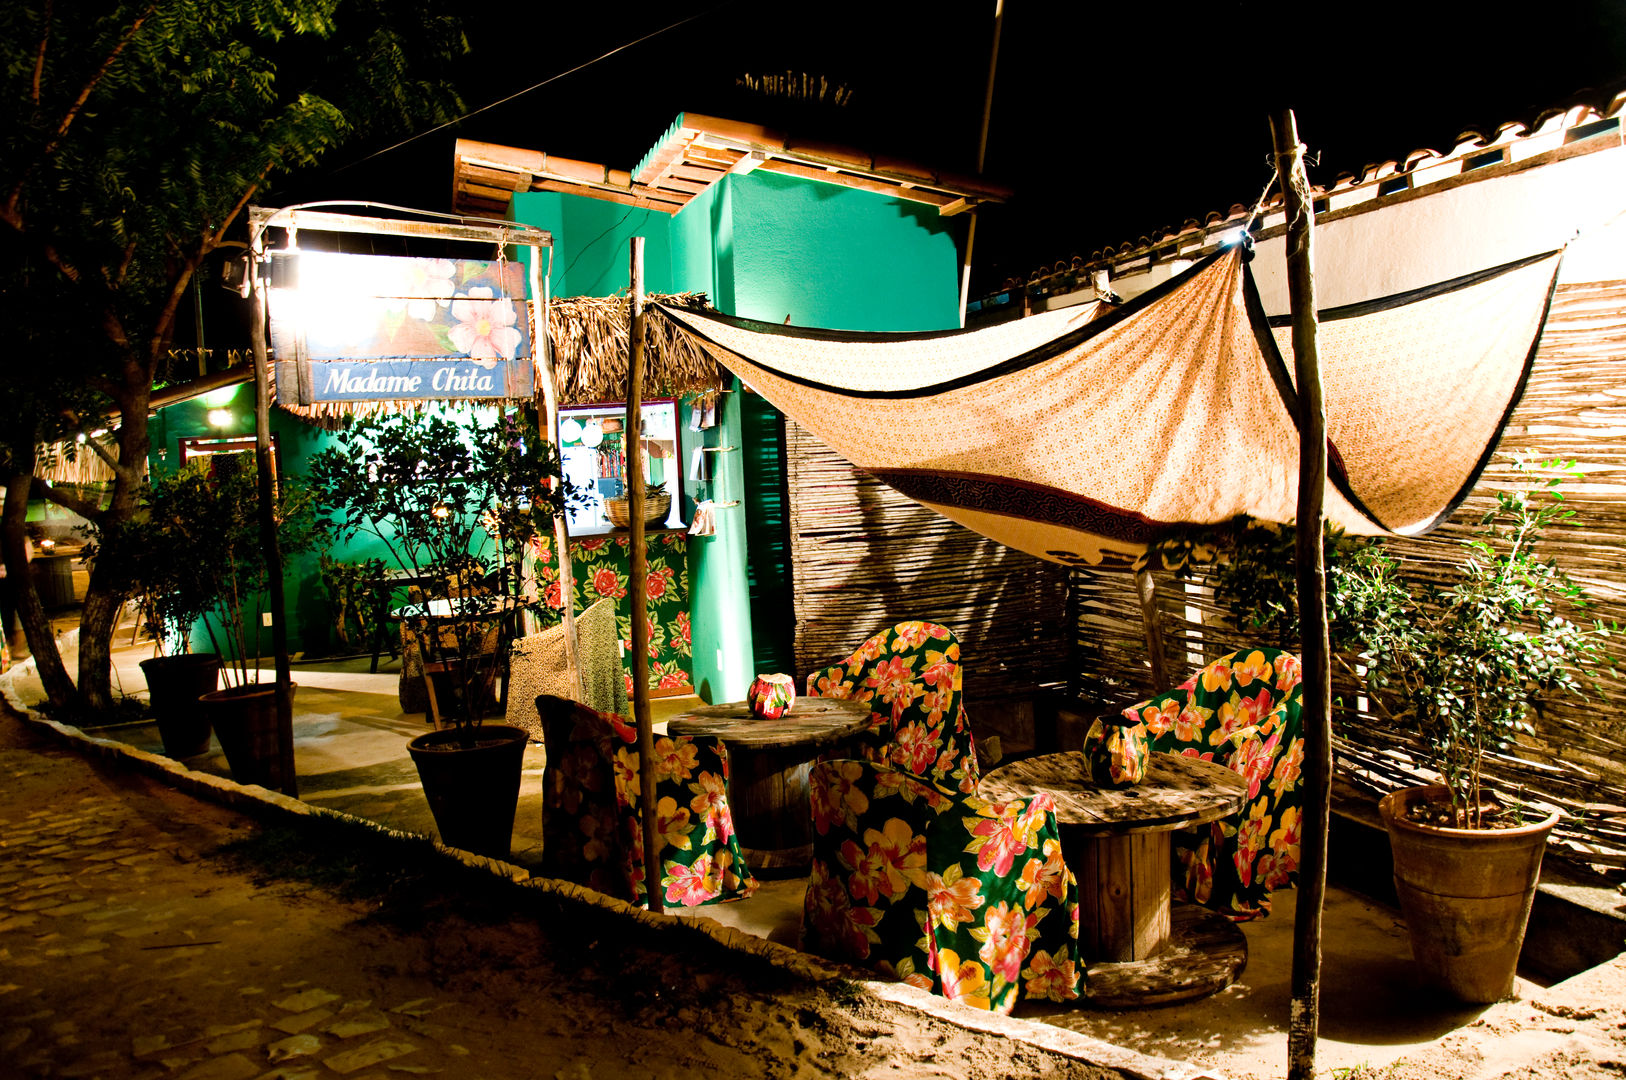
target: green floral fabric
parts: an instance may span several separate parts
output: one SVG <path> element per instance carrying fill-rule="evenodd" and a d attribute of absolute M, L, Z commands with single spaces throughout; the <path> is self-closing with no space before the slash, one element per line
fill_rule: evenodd
<path fill-rule="evenodd" d="M 651 691 L 692 692 L 692 663 L 686 533 L 660 532 L 647 537 L 646 612 L 649 631 L 648 685 Z M 573 579 L 569 587 L 576 614 L 601 598 L 611 598 L 617 605 L 617 628 L 624 646 L 622 660 L 629 698 L 632 694 L 632 626 L 629 605 L 630 537 L 623 534 L 572 539 L 570 545 Z M 562 612 L 564 592 L 552 537 L 541 537 L 534 550 L 537 575 L 545 602 L 553 609 Z"/>
<path fill-rule="evenodd" d="M 975 1007 L 1008 1014 L 1020 998 L 1066 1001 L 1077 997 L 1081 966 L 1078 945 L 1078 899 L 1075 879 L 1063 861 L 1051 795 L 994 803 L 945 788 L 912 773 L 866 761 L 836 759 L 812 768 L 813 863 L 804 905 L 804 946 L 822 955 L 882 970 L 895 978 Z"/>
<path fill-rule="evenodd" d="M 843 662 L 807 675 L 807 695 L 871 702 L 873 710 L 868 727 L 855 742 L 866 758 L 879 764 L 891 764 L 967 794 L 973 793 L 980 778 L 972 731 L 964 708 L 959 643 L 952 631 L 938 624 L 910 620 L 874 634 Z"/>
<path fill-rule="evenodd" d="M 543 808 L 544 872 L 635 903 L 647 902 L 636 728 L 620 718 L 565 699 L 544 695 L 536 700 L 543 724 L 546 755 Z M 743 857 L 726 797 L 728 766 L 726 747 L 713 736 L 656 736 L 656 804 L 664 903 L 675 906 L 693 906 L 742 899 L 754 892 L 758 885 Z"/>
<path fill-rule="evenodd" d="M 1271 890 L 1296 883 L 1299 865 L 1303 763 L 1301 662 L 1297 656 L 1269 648 L 1238 651 L 1214 661 L 1176 689 L 1124 710 L 1124 715 L 1145 723 L 1152 749 L 1219 762 L 1248 781 L 1247 803 L 1239 815 L 1174 833 L 1177 893 L 1240 921 L 1269 914 Z"/>

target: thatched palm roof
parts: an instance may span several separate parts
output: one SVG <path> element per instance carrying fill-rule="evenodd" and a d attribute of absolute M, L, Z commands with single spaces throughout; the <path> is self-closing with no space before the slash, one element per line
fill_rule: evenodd
<path fill-rule="evenodd" d="M 630 296 L 618 295 L 607 297 L 578 297 L 552 301 L 549 308 L 549 325 L 561 406 L 625 400 L 628 380 Z M 688 335 L 665 318 L 645 319 L 645 368 L 642 382 L 644 398 L 676 397 L 725 387 L 730 376 Z M 646 303 L 662 303 L 704 310 L 705 293 L 647 295 Z"/>

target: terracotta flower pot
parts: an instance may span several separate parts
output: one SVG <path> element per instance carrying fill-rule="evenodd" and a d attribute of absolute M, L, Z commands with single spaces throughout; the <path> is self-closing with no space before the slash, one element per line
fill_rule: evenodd
<path fill-rule="evenodd" d="M 219 656 L 212 653 L 183 653 L 142 660 L 140 665 L 148 686 L 150 705 L 159 729 L 166 755 L 177 759 L 200 755 L 209 748 L 211 726 L 207 708 L 198 704 L 202 696 L 217 689 L 221 665 Z"/>
<path fill-rule="evenodd" d="M 274 683 L 251 683 L 226 688 L 203 695 L 199 700 L 206 709 L 235 781 L 242 784 L 257 784 L 273 791 L 283 790 L 284 782 Z M 297 689 L 296 683 L 290 685 L 290 700 Z"/>
<path fill-rule="evenodd" d="M 427 733 L 414 738 L 407 744 L 444 845 L 505 860 L 509 856 L 527 734 L 521 729 L 505 725 L 481 725 L 473 729 L 474 746 L 460 746 L 460 733 L 454 729 Z"/>
<path fill-rule="evenodd" d="M 1539 822 L 1510 829 L 1462 829 L 1427 826 L 1406 820 L 1406 806 L 1447 796 L 1444 786 L 1403 789 L 1381 799 L 1378 809 L 1391 838 L 1395 884 L 1417 964 L 1428 981 L 1468 1003 L 1492 1003 L 1510 996 L 1547 838 L 1558 816 L 1555 811 Z"/>

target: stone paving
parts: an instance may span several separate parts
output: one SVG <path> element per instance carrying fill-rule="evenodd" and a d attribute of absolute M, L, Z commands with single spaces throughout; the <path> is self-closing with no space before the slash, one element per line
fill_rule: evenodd
<path fill-rule="evenodd" d="M 227 839 L 239 825 L 203 806 L 176 836 L 137 811 L 116 788 L 106 787 L 59 805 L 30 809 L 17 804 L 31 771 L 8 762 L 0 810 L 0 1059 L 27 1074 L 69 1077 L 122 1076 L 178 1077 L 182 1080 L 246 1080 L 256 1077 L 378 1076 L 441 1072 L 471 1055 L 446 1025 L 449 1002 L 432 997 L 373 1000 L 366 978 L 312 985 L 266 957 L 232 958 L 220 947 L 268 918 L 288 917 L 286 900 L 235 895 L 252 891 L 198 863 L 197 842 Z M 210 1003 L 206 1022 L 167 1010 L 171 986 L 181 982 L 206 988 Z M 117 1046 L 91 1034 L 106 1032 L 110 1013 L 144 1017 Z M 96 1023 L 89 1023 L 80 1005 L 95 1002 Z"/>

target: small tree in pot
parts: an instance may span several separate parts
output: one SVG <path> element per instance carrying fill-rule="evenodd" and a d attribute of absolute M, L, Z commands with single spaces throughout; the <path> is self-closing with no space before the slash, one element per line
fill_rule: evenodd
<path fill-rule="evenodd" d="M 92 527 L 90 550 L 110 586 L 137 605 L 139 620 L 154 633 L 154 656 L 140 663 L 148 685 L 150 706 L 169 757 L 193 757 L 206 751 L 211 730 L 206 711 L 197 704 L 201 696 L 217 689 L 222 662 L 217 652 L 192 653 L 190 630 L 213 606 L 217 590 L 217 556 L 225 547 L 224 520 L 214 512 L 215 498 L 200 467 L 152 478 L 133 517 Z"/>
<path fill-rule="evenodd" d="M 1561 476 L 1575 475 L 1573 462 L 1519 463 L 1523 484 L 1499 492 L 1443 583 L 1413 584 L 1379 542 L 1334 535 L 1327 539 L 1329 637 L 1335 655 L 1352 671 L 1360 665 L 1372 705 L 1419 734 L 1423 765 L 1439 775 L 1440 784 L 1394 791 L 1379 803 L 1395 857 L 1395 879 L 1416 957 L 1427 978 L 1467 1001 L 1497 1001 L 1510 992 L 1548 832 L 1558 820 L 1557 812 L 1532 813 L 1509 793 L 1494 794 L 1484 772 L 1487 758 L 1535 732 L 1531 718 L 1542 695 L 1578 693 L 1600 658 L 1600 640 L 1610 632 L 1600 621 L 1582 626 L 1567 615 L 1586 609 L 1585 593 L 1539 545 L 1547 528 L 1574 515 L 1563 503 Z M 1243 525 L 1230 534 L 1230 556 L 1214 573 L 1215 585 L 1243 629 L 1280 632 L 1297 623 L 1291 538 L 1257 525 Z"/>
<path fill-rule="evenodd" d="M 343 542 L 367 534 L 385 545 L 397 563 L 422 584 L 423 600 L 403 610 L 435 689 L 435 702 L 452 729 L 418 736 L 409 745 L 445 843 L 503 857 L 508 853 L 525 733 L 513 727 L 479 724 L 490 701 L 490 680 L 525 615 L 548 612 L 539 594 L 522 579 L 525 551 L 563 507 L 567 495 L 556 447 L 539 433 L 534 412 L 522 412 L 461 423 L 441 413 L 380 416 L 356 422 L 337 434 L 338 444 L 318 454 L 309 471 L 327 527 Z M 503 776 L 496 781 L 478 772 L 464 780 L 458 750 L 466 757 L 496 757 Z"/>

